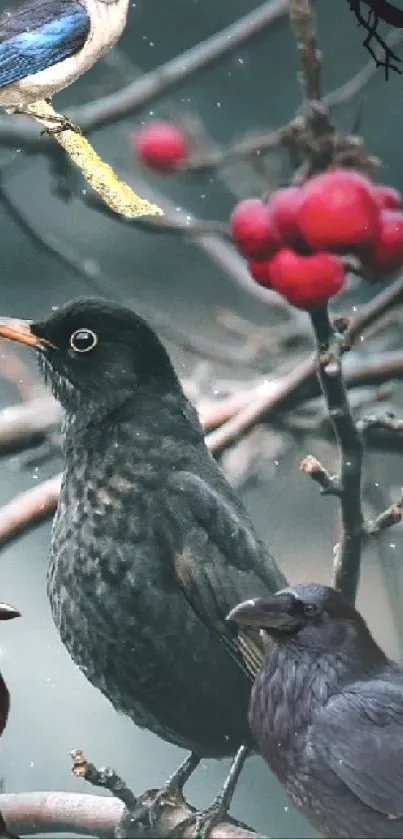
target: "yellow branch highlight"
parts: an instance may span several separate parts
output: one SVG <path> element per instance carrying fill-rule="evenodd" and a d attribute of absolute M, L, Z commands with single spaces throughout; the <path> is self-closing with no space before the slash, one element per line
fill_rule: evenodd
<path fill-rule="evenodd" d="M 53 134 L 54 139 L 62 146 L 93 189 L 113 211 L 128 218 L 163 215 L 161 208 L 136 194 L 129 185 L 118 178 L 113 169 L 100 158 L 84 136 L 71 129 L 67 128 L 59 133 Z M 66 122 L 66 117 L 58 114 L 48 102 L 41 100 L 23 108 L 25 112 L 46 128 L 53 128 Z"/>

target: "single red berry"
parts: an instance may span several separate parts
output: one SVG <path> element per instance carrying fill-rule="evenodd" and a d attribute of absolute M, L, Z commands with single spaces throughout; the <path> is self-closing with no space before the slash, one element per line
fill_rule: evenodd
<path fill-rule="evenodd" d="M 267 206 L 260 199 L 250 198 L 239 202 L 234 209 L 230 218 L 230 230 L 233 238 L 242 254 L 247 257 L 268 257 L 274 254 L 280 245 L 280 240 Z"/>
<path fill-rule="evenodd" d="M 300 241 L 301 237 L 298 222 L 298 212 L 301 200 L 302 190 L 297 187 L 290 186 L 276 190 L 272 195 L 268 204 L 271 216 L 280 236 L 282 243 L 286 245 L 295 245 Z"/>
<path fill-rule="evenodd" d="M 270 271 L 271 259 L 260 260 L 254 259 L 249 259 L 248 262 L 248 268 L 250 273 L 253 278 L 258 284 L 263 286 L 267 288 L 271 287 Z"/>
<path fill-rule="evenodd" d="M 376 200 L 380 209 L 395 210 L 399 210 L 402 206 L 402 195 L 398 190 L 392 187 L 384 185 L 381 185 L 374 188 Z"/>
<path fill-rule="evenodd" d="M 363 257 L 363 263 L 364 269 L 371 275 L 381 277 L 395 272 L 403 266 L 403 213 L 390 210 L 385 210 L 381 212 L 380 221 L 380 228 L 376 239 L 372 246 Z"/>
<path fill-rule="evenodd" d="M 338 169 L 321 174 L 307 181 L 304 186 L 298 213 L 298 222 L 303 238 L 312 249 L 319 250 L 332 249 L 344 251 L 353 250 L 369 244 L 375 239 L 379 224 L 379 209 L 372 184 L 367 178 L 353 171 Z"/>
<path fill-rule="evenodd" d="M 309 311 L 317 309 L 326 304 L 329 298 L 337 294 L 343 286 L 345 277 L 342 261 L 338 256 L 325 252 L 320 252 L 306 256 L 301 255 L 290 249 L 284 248 L 277 252 L 271 261 L 270 268 L 271 286 L 291 304 L 299 308 Z"/>
<path fill-rule="evenodd" d="M 150 123 L 134 134 L 132 142 L 134 151 L 139 160 L 155 170 L 166 173 L 175 171 L 188 158 L 190 149 L 190 141 L 188 136 L 182 128 L 170 122 L 159 121 Z"/>

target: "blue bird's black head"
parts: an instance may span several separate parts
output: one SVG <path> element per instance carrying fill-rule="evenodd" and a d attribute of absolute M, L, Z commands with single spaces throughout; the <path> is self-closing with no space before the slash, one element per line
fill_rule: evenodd
<path fill-rule="evenodd" d="M 142 388 L 155 389 L 159 392 L 178 387 L 177 378 L 165 349 L 154 332 L 143 319 L 128 308 L 99 299 L 83 298 L 68 304 L 53 312 L 47 319 L 35 322 L 10 319 L 0 319 L 0 335 L 32 347 L 37 351 L 40 364 L 51 385 L 54 394 L 66 410 L 75 411 L 79 408 L 119 404 Z"/>
<path fill-rule="evenodd" d="M 289 644 L 325 652 L 333 648 L 341 648 L 352 643 L 376 646 L 360 613 L 332 588 L 314 583 L 304 583 L 279 591 L 273 596 L 244 601 L 234 608 L 226 619 L 242 626 L 248 626 L 261 629 L 280 643 Z"/>

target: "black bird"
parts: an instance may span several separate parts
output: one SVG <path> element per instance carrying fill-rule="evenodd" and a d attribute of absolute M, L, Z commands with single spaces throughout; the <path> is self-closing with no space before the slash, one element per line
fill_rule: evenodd
<path fill-rule="evenodd" d="M 0 737 L 3 732 L 7 722 L 10 706 L 10 695 L 6 684 L 1 673 L 0 674 Z M 0 621 L 6 621 L 20 616 L 20 612 L 14 608 L 4 603 L 0 603 Z M 19 839 L 16 835 L 9 832 L 2 813 L 0 811 L 0 839 Z"/>
<path fill-rule="evenodd" d="M 357 839 L 375 837 L 403 839 L 403 670 L 387 658 L 375 642 L 362 616 L 333 589 L 310 583 L 286 589 L 273 596 L 248 600 L 231 611 L 227 619 L 241 626 L 260 628 L 267 637 L 267 657 L 253 687 L 249 715 L 251 729 L 261 753 L 286 789 L 293 802 L 323 837 L 353 837 Z"/>
<path fill-rule="evenodd" d="M 10 698 L 8 688 L 0 672 L 0 737 L 3 732 L 6 725 L 10 706 Z M 0 603 L 0 621 L 6 621 L 20 616 L 20 613 L 15 608 L 3 603 Z"/>
<path fill-rule="evenodd" d="M 64 479 L 52 534 L 47 586 L 54 621 L 74 661 L 117 709 L 132 718 L 139 725 L 194 753 L 173 777 L 171 786 L 181 786 L 202 757 L 233 756 L 239 748 L 253 745 L 247 720 L 251 683 L 263 662 L 259 634 L 248 631 L 239 633 L 224 622 L 229 610 L 242 598 L 271 593 L 286 582 L 263 544 L 259 541 L 243 506 L 236 497 L 206 446 L 196 411 L 186 399 L 165 349 L 147 322 L 127 308 L 95 299 L 78 300 L 34 323 L 3 318 L 0 322 L 0 335 L 33 347 L 55 396 L 64 408 Z M 223 817 L 219 798 L 202 824 L 205 835 L 215 818 Z M 238 754 L 239 768 L 246 754 L 246 747 Z"/>

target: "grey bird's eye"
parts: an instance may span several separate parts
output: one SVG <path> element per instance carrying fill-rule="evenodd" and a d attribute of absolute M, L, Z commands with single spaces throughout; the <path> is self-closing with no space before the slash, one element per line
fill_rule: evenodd
<path fill-rule="evenodd" d="M 74 351 L 81 353 L 91 351 L 95 347 L 98 342 L 98 337 L 92 330 L 81 328 L 72 333 L 69 340 L 70 345 Z"/>
<path fill-rule="evenodd" d="M 304 615 L 308 617 L 312 617 L 319 613 L 319 608 L 316 604 L 312 603 L 306 603 L 303 608 L 304 614 Z"/>

